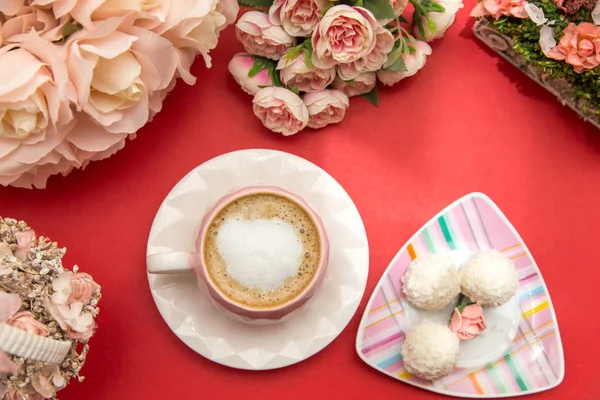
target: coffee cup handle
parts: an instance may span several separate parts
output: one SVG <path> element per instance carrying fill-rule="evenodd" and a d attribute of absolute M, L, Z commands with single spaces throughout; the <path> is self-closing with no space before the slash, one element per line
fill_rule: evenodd
<path fill-rule="evenodd" d="M 147 266 L 147 272 L 151 274 L 171 274 L 191 272 L 192 270 L 191 257 L 191 253 L 186 251 L 176 251 L 172 252 L 168 252 L 155 254 L 148 256 L 146 260 Z"/>

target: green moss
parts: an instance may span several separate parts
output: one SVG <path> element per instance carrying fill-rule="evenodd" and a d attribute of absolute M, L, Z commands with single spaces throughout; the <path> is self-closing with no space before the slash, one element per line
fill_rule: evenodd
<path fill-rule="evenodd" d="M 513 17 L 503 17 L 497 20 L 489 17 L 489 22 L 501 33 L 511 38 L 513 42 L 513 47 L 515 51 L 523 56 L 527 62 L 554 78 L 563 78 L 573 87 L 576 98 L 583 100 L 584 108 L 594 109 L 596 114 L 600 117 L 600 69 L 586 70 L 579 74 L 575 72 L 572 66 L 563 61 L 554 60 L 547 57 L 542 51 L 539 44 L 539 33 L 540 27 L 536 26 L 534 22 L 529 19 L 521 19 Z M 555 37 L 558 42 L 562 36 L 562 31 L 569 23 L 592 22 L 591 13 L 583 9 L 571 16 L 566 16 L 549 0 L 529 2 L 543 9 L 545 16 L 550 21 L 555 20 Z"/>

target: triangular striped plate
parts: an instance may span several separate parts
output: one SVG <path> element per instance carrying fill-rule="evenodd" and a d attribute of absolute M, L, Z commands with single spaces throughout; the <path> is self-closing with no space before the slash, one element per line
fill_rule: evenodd
<path fill-rule="evenodd" d="M 358 332 L 356 345 L 359 356 L 372 367 L 398 380 L 441 394 L 464 397 L 506 397 L 530 394 L 550 389 L 560 384 L 564 377 L 564 356 L 557 321 L 548 291 L 536 263 L 518 233 L 497 206 L 485 194 L 473 193 L 460 199 L 442 211 L 417 232 L 402 248 L 386 270 L 369 302 Z M 482 364 L 456 368 L 448 377 L 435 382 L 424 381 L 409 374 L 404 367 L 400 351 L 404 338 L 404 331 L 410 327 L 409 314 L 413 309 L 402 294 L 400 279 L 413 259 L 423 254 L 447 251 L 456 259 L 463 260 L 475 252 L 485 249 L 498 249 L 515 261 L 520 283 L 514 304 L 520 307 L 515 315 L 514 335 L 506 340 L 507 348 L 497 357 Z"/>

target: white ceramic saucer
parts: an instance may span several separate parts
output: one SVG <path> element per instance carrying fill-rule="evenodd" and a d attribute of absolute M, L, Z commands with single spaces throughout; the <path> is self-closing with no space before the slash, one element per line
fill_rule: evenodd
<path fill-rule="evenodd" d="M 160 313 L 170 328 L 188 347 L 212 361 L 235 368 L 254 370 L 263 370 L 284 367 L 307 359 L 327 346 L 341 333 L 355 313 L 365 290 L 369 262 L 367 237 L 360 215 L 348 194 L 330 175 L 312 163 L 291 154 L 269 150 L 244 150 L 226 154 L 210 160 L 191 171 L 171 191 L 161 205 L 152 225 L 147 248 L 147 256 L 164 252 L 192 250 L 196 233 L 206 208 L 232 190 L 251 185 L 275 185 L 298 194 L 309 202 L 321 216 L 330 240 L 330 263 L 324 284 L 308 303 L 284 321 L 271 325 L 252 325 L 237 321 L 220 312 L 208 298 L 199 291 L 193 274 L 148 275 L 152 295 Z"/>

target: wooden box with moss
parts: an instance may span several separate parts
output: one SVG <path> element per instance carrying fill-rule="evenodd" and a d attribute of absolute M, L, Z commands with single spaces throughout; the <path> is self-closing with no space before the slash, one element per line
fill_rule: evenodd
<path fill-rule="evenodd" d="M 600 25 L 600 4 L 596 4 L 597 0 L 548 0 L 528 2 L 524 0 L 482 0 L 470 14 L 477 18 L 474 28 L 474 33 L 481 41 L 552 93 L 564 104 L 576 111 L 583 118 L 600 129 Z"/>

